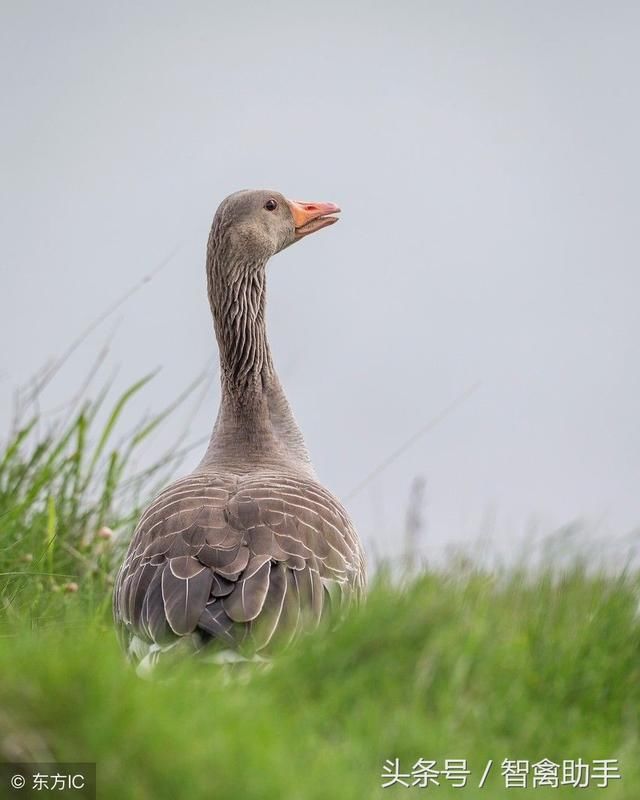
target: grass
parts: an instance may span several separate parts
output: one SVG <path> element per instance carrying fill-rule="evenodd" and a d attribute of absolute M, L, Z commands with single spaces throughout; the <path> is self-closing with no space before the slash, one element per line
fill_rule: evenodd
<path fill-rule="evenodd" d="M 366 603 L 334 631 L 320 630 L 281 655 L 270 670 L 230 681 L 213 666 L 186 661 L 152 682 L 139 679 L 124 663 L 109 620 L 112 573 L 141 506 L 172 464 L 164 460 L 138 473 L 133 466 L 137 449 L 164 416 L 149 419 L 115 442 L 128 400 L 147 385 L 144 379 L 104 411 L 106 393 L 43 433 L 36 417 L 18 426 L 7 440 L 0 461 L 0 757 L 6 760 L 95 761 L 98 769 L 98 798 L 225 798 L 302 800 L 434 796 L 439 797 L 606 797 L 612 800 L 640 797 L 640 629 L 637 573 L 601 574 L 578 563 L 558 569 L 483 571 L 465 562 L 422 574 L 401 586 L 380 570 Z M 505 789 L 500 766 L 504 760 L 618 759 L 622 778 L 602 787 Z M 406 772 L 420 758 L 436 761 L 441 770 L 445 759 L 466 759 L 471 773 L 466 789 L 454 788 L 446 778 L 428 788 L 381 787 L 383 762 L 397 757 Z M 489 758 L 495 762 L 483 790 L 477 786 Z"/>
<path fill-rule="evenodd" d="M 130 386 L 108 408 L 109 386 L 103 387 L 94 400 L 84 398 L 58 415 L 45 430 L 34 399 L 27 407 L 32 416 L 23 412 L 0 453 L 0 629 L 11 624 L 37 626 L 51 606 L 53 592 L 76 592 L 81 585 L 83 602 L 92 611 L 108 606 L 108 590 L 118 560 L 145 501 L 154 490 L 166 482 L 185 452 L 176 446 L 169 455 L 136 472 L 136 458 L 141 447 L 153 432 L 192 392 L 199 380 L 159 414 L 144 419 L 124 434 L 120 431 L 127 405 L 154 378 L 151 373 Z"/>

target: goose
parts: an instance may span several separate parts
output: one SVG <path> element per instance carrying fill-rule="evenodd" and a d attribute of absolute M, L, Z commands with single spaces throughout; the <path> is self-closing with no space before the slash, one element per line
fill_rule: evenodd
<path fill-rule="evenodd" d="M 341 614 L 351 602 L 360 600 L 366 584 L 365 558 L 356 530 L 343 506 L 319 481 L 273 364 L 265 324 L 266 264 L 273 255 L 337 221 L 340 210 L 336 204 L 291 201 L 276 191 L 243 190 L 226 197 L 216 211 L 209 236 L 206 257 L 207 290 L 219 352 L 221 396 L 217 418 L 204 457 L 193 472 L 173 482 L 158 494 L 140 518 L 114 583 L 113 610 L 118 635 L 130 659 L 139 666 L 150 667 L 178 644 L 189 652 L 227 653 L 231 660 L 267 660 L 277 642 L 289 643 L 303 631 L 317 626 L 323 617 Z"/>

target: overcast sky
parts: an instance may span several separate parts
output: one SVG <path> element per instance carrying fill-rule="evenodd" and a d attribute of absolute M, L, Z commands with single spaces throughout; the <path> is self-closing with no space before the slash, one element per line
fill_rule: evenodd
<path fill-rule="evenodd" d="M 295 199 L 335 201 L 344 209 L 340 223 L 278 256 L 269 266 L 268 321 L 275 361 L 322 481 L 343 498 L 387 455 L 478 381 L 478 389 L 347 504 L 370 549 L 386 553 L 403 534 L 409 485 L 418 474 L 426 478 L 427 552 L 491 533 L 502 545 L 581 517 L 610 537 L 626 535 L 640 522 L 639 146 L 640 6 L 632 2 L 233 2 L 3 2 L 0 22 L 1 91 L 0 272 L 1 288 L 0 421 L 8 429 L 13 390 L 170 254 L 170 262 L 82 345 L 47 393 L 49 407 L 73 395 L 100 347 L 113 334 L 107 372 L 119 365 L 115 388 L 121 388 L 158 365 L 163 368 L 131 413 L 160 410 L 217 356 L 205 292 L 204 255 L 210 221 L 219 201 L 236 188 L 274 188 Z M 191 440 L 210 433 L 219 395 L 216 381 L 191 426 Z M 151 449 L 171 445 L 178 420 L 159 431 Z"/>

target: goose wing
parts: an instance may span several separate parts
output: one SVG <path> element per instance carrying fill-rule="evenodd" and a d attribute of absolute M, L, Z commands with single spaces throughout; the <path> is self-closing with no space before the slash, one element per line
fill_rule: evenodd
<path fill-rule="evenodd" d="M 231 648 L 260 652 L 270 645 L 279 631 L 288 640 L 302 628 L 316 625 L 324 614 L 341 607 L 360 594 L 364 585 L 364 562 L 355 531 L 339 501 L 315 482 L 262 473 L 250 479 L 207 474 L 192 474 L 164 489 L 142 516 L 116 581 L 113 613 L 127 644 L 134 640 L 162 647 L 190 635 L 196 647 L 213 639 Z"/>

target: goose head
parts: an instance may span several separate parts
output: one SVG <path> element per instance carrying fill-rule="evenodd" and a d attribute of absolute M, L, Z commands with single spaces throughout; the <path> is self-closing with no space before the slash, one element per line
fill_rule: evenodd
<path fill-rule="evenodd" d="M 278 192 L 267 190 L 243 190 L 230 195 L 220 205 L 214 217 L 210 242 L 216 248 L 225 251 L 232 261 L 240 260 L 251 263 L 264 263 L 272 256 L 310 234 L 334 224 L 338 218 L 334 215 L 341 210 L 334 203 L 322 202 L 306 202 L 289 200 Z"/>

